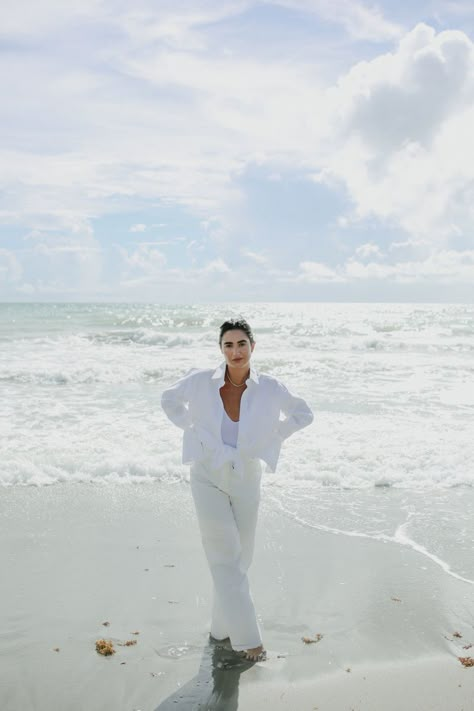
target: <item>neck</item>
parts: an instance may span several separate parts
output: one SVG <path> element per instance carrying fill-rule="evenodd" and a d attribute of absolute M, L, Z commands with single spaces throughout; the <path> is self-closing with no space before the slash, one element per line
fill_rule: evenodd
<path fill-rule="evenodd" d="M 248 369 L 244 372 L 242 372 L 242 369 L 235 370 L 231 369 L 227 365 L 226 370 L 226 375 L 231 381 L 237 385 L 240 385 L 244 383 L 248 377 L 250 370 Z"/>

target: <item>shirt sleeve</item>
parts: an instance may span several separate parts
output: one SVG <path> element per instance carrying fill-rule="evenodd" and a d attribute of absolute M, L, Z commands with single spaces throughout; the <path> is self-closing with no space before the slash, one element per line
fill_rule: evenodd
<path fill-rule="evenodd" d="M 280 409 L 287 418 L 280 420 L 277 431 L 282 440 L 287 438 L 297 431 L 311 424 L 314 418 L 313 413 L 304 399 L 291 394 L 283 384 L 277 381 L 278 389 L 278 394 L 280 401 Z"/>
<path fill-rule="evenodd" d="M 191 418 L 188 406 L 191 397 L 193 374 L 196 371 L 193 369 L 180 379 L 162 392 L 161 403 L 162 408 L 170 421 L 179 427 L 185 429 L 191 425 Z"/>

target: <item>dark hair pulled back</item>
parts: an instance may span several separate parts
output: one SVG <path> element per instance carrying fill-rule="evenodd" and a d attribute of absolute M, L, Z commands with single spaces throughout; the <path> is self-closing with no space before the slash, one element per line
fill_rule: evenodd
<path fill-rule="evenodd" d="M 247 336 L 251 344 L 255 342 L 251 327 L 244 318 L 238 318 L 226 320 L 220 327 L 219 344 L 221 346 L 223 337 L 226 332 L 230 330 L 240 330 L 244 332 Z"/>

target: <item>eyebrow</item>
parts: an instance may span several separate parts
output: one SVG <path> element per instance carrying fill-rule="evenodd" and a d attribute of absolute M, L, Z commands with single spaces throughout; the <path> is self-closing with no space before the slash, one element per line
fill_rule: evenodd
<path fill-rule="evenodd" d="M 247 341 L 246 339 L 242 339 L 237 342 L 238 345 L 242 344 L 247 343 Z M 224 345 L 233 345 L 233 342 L 231 341 L 226 341 L 225 340 Z"/>

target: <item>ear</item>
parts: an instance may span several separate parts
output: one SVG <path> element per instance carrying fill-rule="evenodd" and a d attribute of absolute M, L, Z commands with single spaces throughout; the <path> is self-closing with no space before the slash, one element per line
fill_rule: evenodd
<path fill-rule="evenodd" d="M 251 345 L 251 352 L 253 353 L 256 343 L 257 342 L 253 342 Z"/>

